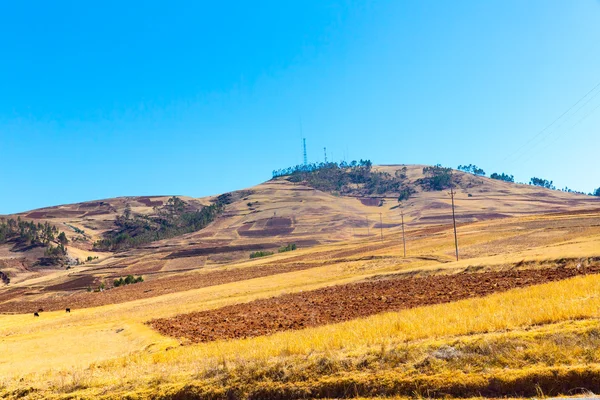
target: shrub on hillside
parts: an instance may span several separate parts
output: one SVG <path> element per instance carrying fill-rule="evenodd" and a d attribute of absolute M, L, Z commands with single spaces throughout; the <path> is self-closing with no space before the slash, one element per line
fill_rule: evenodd
<path fill-rule="evenodd" d="M 114 280 L 113 285 L 115 287 L 123 286 L 137 283 L 142 282 L 144 281 L 142 276 L 138 276 L 137 278 L 132 275 L 128 275 L 124 278 L 119 278 L 118 280 Z"/>
<path fill-rule="evenodd" d="M 280 253 L 289 251 L 293 251 L 297 249 L 297 247 L 295 243 L 291 243 L 286 246 L 284 246 L 278 249 L 279 254 Z"/>
<path fill-rule="evenodd" d="M 406 200 L 408 200 L 410 197 L 414 192 L 414 191 L 412 188 L 408 187 L 401 189 L 397 200 L 399 202 Z"/>
<path fill-rule="evenodd" d="M 257 251 L 250 254 L 250 259 L 262 257 L 263 257 L 275 254 L 273 252 L 265 251 Z"/>

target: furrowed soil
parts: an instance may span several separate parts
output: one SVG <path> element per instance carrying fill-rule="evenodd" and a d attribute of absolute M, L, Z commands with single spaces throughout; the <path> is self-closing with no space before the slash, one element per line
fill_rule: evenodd
<path fill-rule="evenodd" d="M 218 285 L 279 274 L 307 269 L 315 267 L 315 263 L 291 263 L 283 266 L 267 265 L 202 273 L 183 274 L 106 290 L 102 292 L 77 292 L 70 295 L 63 295 L 34 301 L 14 300 L 0 304 L 0 313 L 32 313 L 41 308 L 47 311 L 55 311 L 67 308 L 78 309 L 106 305 L 159 296 L 171 293 Z M 23 291 L 16 290 L 8 293 L 7 299 L 19 296 Z M 72 281 L 67 284 L 72 286 Z"/>
<path fill-rule="evenodd" d="M 164 335 L 187 339 L 192 342 L 207 342 L 224 339 L 234 339 L 260 336 L 287 330 L 295 330 L 346 321 L 379 313 L 455 301 L 472 297 L 481 297 L 497 292 L 571 278 L 582 273 L 575 268 L 560 267 L 549 269 L 513 270 L 496 272 L 466 273 L 368 281 L 325 288 L 312 291 L 283 295 L 278 297 L 229 306 L 218 309 L 191 313 L 168 318 L 151 320 L 148 324 Z M 600 265 L 586 267 L 586 274 L 600 273 Z"/>

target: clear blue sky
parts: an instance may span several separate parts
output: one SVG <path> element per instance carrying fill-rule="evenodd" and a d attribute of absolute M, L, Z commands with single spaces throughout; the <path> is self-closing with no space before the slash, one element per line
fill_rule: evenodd
<path fill-rule="evenodd" d="M 201 196 L 244 188 L 269 179 L 272 170 L 301 162 L 300 123 L 307 141 L 309 161 L 322 161 L 325 145 L 331 160 L 369 158 L 375 163 L 476 164 L 488 172 L 509 172 L 522 182 L 535 175 L 553 180 L 556 185 L 589 192 L 600 185 L 600 94 L 600 34 L 600 0 L 350 1 L 304 0 L 297 1 L 79 2 L 16 1 L 0 3 L 0 215 L 50 205 L 127 195 L 175 194 Z M 541 131 L 596 86 L 593 91 L 546 131 Z"/>

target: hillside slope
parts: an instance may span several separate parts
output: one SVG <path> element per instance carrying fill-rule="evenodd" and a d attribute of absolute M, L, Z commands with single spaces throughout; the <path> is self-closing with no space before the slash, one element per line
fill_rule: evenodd
<path fill-rule="evenodd" d="M 119 198 L 46 208 L 20 214 L 21 218 L 38 222 L 49 221 L 65 230 L 70 240 L 69 252 L 83 260 L 90 256 L 100 259 L 68 269 L 51 270 L 32 267 L 31 257 L 36 257 L 37 253 L 15 253 L 7 246 L 0 246 L 0 270 L 11 275 L 11 285 L 0 287 L 0 301 L 16 298 L 26 286 L 30 298 L 47 298 L 55 294 L 70 294 L 96 288 L 105 281 L 109 286 L 114 279 L 128 275 L 143 275 L 146 280 L 167 279 L 193 271 L 210 271 L 236 261 L 246 260 L 251 252 L 259 250 L 274 251 L 291 242 L 301 248 L 352 240 L 375 240 L 400 232 L 403 212 L 406 231 L 427 235 L 452 223 L 449 191 L 425 191 L 417 182 L 423 178 L 423 165 L 387 165 L 373 167 L 374 171 L 387 172 L 392 176 L 406 166 L 404 184 L 415 192 L 408 200 L 398 202 L 398 193 L 384 193 L 378 196 L 362 197 L 342 196 L 317 190 L 302 182 L 291 182 L 285 177 L 280 177 L 247 189 L 231 193 L 230 202 L 217 220 L 202 230 L 173 238 L 150 243 L 131 250 L 114 253 L 93 251 L 92 243 L 114 227 L 115 218 L 129 205 L 134 214 L 152 214 L 155 207 L 162 207 L 170 196 L 150 196 Z M 459 223 L 511 217 L 600 208 L 600 199 L 525 185 L 504 182 L 454 171 L 456 182 L 456 216 Z M 197 199 L 181 196 L 184 201 L 199 207 L 213 203 L 217 196 Z"/>

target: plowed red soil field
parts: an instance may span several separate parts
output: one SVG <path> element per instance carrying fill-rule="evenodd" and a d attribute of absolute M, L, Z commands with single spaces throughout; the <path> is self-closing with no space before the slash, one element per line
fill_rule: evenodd
<path fill-rule="evenodd" d="M 223 339 L 233 339 L 268 335 L 279 331 L 300 329 L 344 321 L 388 311 L 394 311 L 421 306 L 450 302 L 467 298 L 484 296 L 496 292 L 570 278 L 580 274 L 575 268 L 561 268 L 502 271 L 498 272 L 468 273 L 447 276 L 437 275 L 424 277 L 378 280 L 330 287 L 312 291 L 283 295 L 278 297 L 229 306 L 218 309 L 185 314 L 170 318 L 152 320 L 148 324 L 164 335 L 186 338 L 193 342 L 205 342 Z M 586 268 L 586 273 L 600 273 L 600 265 Z"/>
<path fill-rule="evenodd" d="M 41 308 L 47 311 L 54 311 L 67 308 L 76 309 L 121 303 L 134 300 L 159 296 L 165 294 L 206 287 L 306 269 L 316 267 L 314 263 L 292 263 L 281 266 L 273 265 L 263 265 L 252 267 L 203 273 L 182 274 L 111 289 L 100 292 L 78 292 L 68 295 L 62 295 L 33 301 L 17 300 L 8 301 L 0 304 L 0 313 L 5 312 L 28 313 L 36 311 Z M 14 298 L 22 294 L 22 289 L 0 293 L 0 301 Z M 53 286 L 60 288 L 69 287 L 70 282 Z"/>

